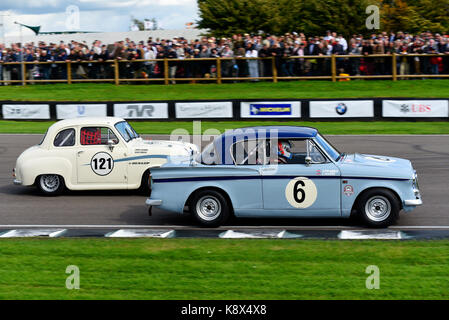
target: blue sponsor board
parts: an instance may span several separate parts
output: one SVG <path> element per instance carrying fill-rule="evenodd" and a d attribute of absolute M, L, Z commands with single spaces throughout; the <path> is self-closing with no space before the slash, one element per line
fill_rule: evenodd
<path fill-rule="evenodd" d="M 292 115 L 292 108 L 291 104 L 250 104 L 250 115 L 269 116 L 279 116 Z"/>

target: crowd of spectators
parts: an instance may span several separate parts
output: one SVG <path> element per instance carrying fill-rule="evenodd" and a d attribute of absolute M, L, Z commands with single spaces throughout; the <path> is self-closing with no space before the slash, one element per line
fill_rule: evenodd
<path fill-rule="evenodd" d="M 234 35 L 229 38 L 204 37 L 189 41 L 181 37 L 172 39 L 152 39 L 136 43 L 128 39 L 110 44 L 105 44 L 95 40 L 91 45 L 85 42 L 55 43 L 28 43 L 23 46 L 23 53 L 21 44 L 14 44 L 7 48 L 0 44 L 0 80 L 21 80 L 20 61 L 27 61 L 25 73 L 27 78 L 32 80 L 67 79 L 67 67 L 65 63 L 56 63 L 71 61 L 72 78 L 101 79 L 114 79 L 114 66 L 109 60 L 120 60 L 119 71 L 120 79 L 143 78 L 164 78 L 165 66 L 164 61 L 138 61 L 156 59 L 179 59 L 179 61 L 170 60 L 168 65 L 170 78 L 202 78 L 215 77 L 217 72 L 217 63 L 213 60 L 194 61 L 190 59 L 222 57 L 221 66 L 222 77 L 272 77 L 273 61 L 279 77 L 331 75 L 330 55 L 355 55 L 360 56 L 355 58 L 336 57 L 338 73 L 353 75 L 387 75 L 392 73 L 392 58 L 373 55 L 397 53 L 397 71 L 398 75 L 417 74 L 429 75 L 449 74 L 449 35 L 427 32 L 412 34 L 405 32 L 371 34 L 368 38 L 356 34 L 347 39 L 340 34 L 329 31 L 323 36 L 313 36 L 307 37 L 303 34 L 294 32 L 280 36 L 270 35 Z M 438 56 L 410 56 L 410 54 L 441 54 Z M 304 58 L 308 56 L 323 56 L 324 58 Z M 3 64 L 6 62 L 17 62 L 17 64 Z M 271 58 L 258 60 L 247 58 Z M 38 61 L 47 64 L 32 64 Z"/>

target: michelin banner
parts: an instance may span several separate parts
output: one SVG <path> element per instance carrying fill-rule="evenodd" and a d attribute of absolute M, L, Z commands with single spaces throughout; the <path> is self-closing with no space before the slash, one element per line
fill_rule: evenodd
<path fill-rule="evenodd" d="M 169 119 L 168 108 L 168 103 L 150 103 L 138 103 L 118 104 L 114 104 L 114 116 L 126 119 Z"/>
<path fill-rule="evenodd" d="M 241 102 L 241 118 L 301 118 L 301 102 L 299 101 L 286 102 L 282 101 L 275 102 Z"/>
<path fill-rule="evenodd" d="M 103 117 L 107 116 L 107 108 L 106 104 L 57 104 L 56 109 L 57 119 L 66 119 L 82 117 Z"/>
<path fill-rule="evenodd" d="M 410 117 L 412 118 L 429 117 L 433 118 L 438 117 L 448 117 L 448 100 L 411 100 L 407 101 L 405 100 L 383 100 L 383 106 L 382 113 L 383 117 Z"/>
<path fill-rule="evenodd" d="M 20 120 L 33 119 L 50 119 L 50 108 L 48 104 L 30 104 L 26 105 L 26 104 L 22 105 L 18 104 L 4 104 L 2 109 L 3 119 L 16 119 Z"/>
<path fill-rule="evenodd" d="M 374 118 L 374 104 L 372 100 L 361 100 L 359 101 L 310 101 L 310 117 L 313 118 Z"/>
<path fill-rule="evenodd" d="M 186 103 L 176 103 L 175 107 L 176 111 L 176 118 L 180 119 L 187 118 L 193 119 L 212 118 L 233 118 L 233 106 L 232 102 L 190 102 Z"/>

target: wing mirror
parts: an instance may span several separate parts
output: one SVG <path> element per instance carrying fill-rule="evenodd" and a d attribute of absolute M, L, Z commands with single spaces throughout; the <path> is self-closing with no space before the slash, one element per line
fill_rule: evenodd
<path fill-rule="evenodd" d="M 108 140 L 108 146 L 110 151 L 113 152 L 115 144 L 113 140 Z"/>
<path fill-rule="evenodd" d="M 305 162 L 307 166 L 310 166 L 312 162 L 312 158 L 309 156 L 308 155 L 305 159 Z"/>

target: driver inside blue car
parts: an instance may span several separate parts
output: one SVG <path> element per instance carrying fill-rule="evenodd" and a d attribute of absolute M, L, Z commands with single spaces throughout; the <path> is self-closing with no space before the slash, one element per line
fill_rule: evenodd
<path fill-rule="evenodd" d="M 287 140 L 280 140 L 278 143 L 278 162 L 281 163 L 287 163 L 293 158 L 293 154 L 291 152 L 292 147 L 290 142 Z"/>

